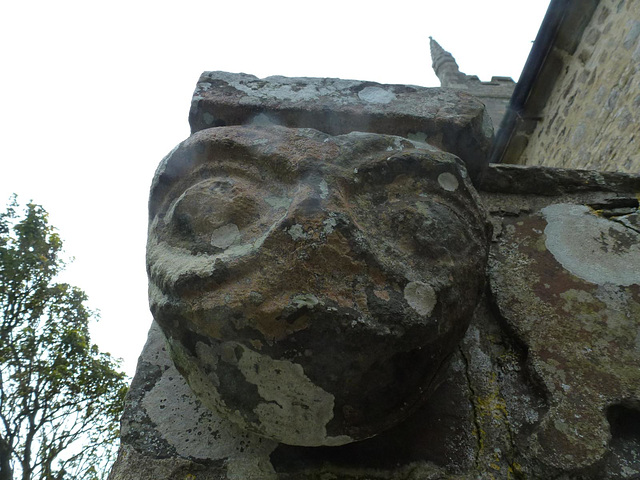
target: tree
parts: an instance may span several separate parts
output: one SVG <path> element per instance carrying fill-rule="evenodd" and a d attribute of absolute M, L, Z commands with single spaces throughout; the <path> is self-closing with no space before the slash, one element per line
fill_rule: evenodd
<path fill-rule="evenodd" d="M 29 203 L 21 216 L 17 213 L 18 207 L 15 194 L 6 211 L 0 215 L 0 480 L 49 480 L 76 479 L 91 480 L 104 478 L 107 465 L 113 457 L 126 387 L 125 373 L 118 371 L 119 363 L 106 353 L 102 353 L 91 343 L 88 326 L 96 314 L 84 306 L 87 298 L 83 291 L 64 283 L 56 283 L 56 277 L 66 265 L 62 258 L 62 243 L 54 228 L 49 225 L 47 212 L 40 206 Z"/>

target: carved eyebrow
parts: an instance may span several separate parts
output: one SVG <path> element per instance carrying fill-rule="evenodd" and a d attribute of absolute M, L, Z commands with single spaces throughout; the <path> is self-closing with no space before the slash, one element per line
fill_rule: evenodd
<path fill-rule="evenodd" d="M 277 168 L 268 168 L 268 162 L 242 162 L 243 158 L 233 156 L 217 160 L 202 158 L 179 165 L 171 165 L 171 158 L 167 158 L 167 164 L 165 169 L 157 173 L 151 189 L 149 204 L 150 220 L 183 193 L 193 186 L 205 180 L 216 177 L 247 180 L 264 190 L 273 190 L 276 183 L 284 186 L 291 185 L 297 176 L 290 175 L 286 178 L 280 178 Z"/>
<path fill-rule="evenodd" d="M 411 175 L 417 178 L 436 181 L 439 174 L 448 172 L 458 177 L 459 173 L 454 160 L 451 156 L 443 152 L 441 157 L 434 164 L 434 156 L 433 152 L 426 153 L 413 150 L 398 152 L 364 161 L 354 167 L 351 178 L 361 185 L 382 185 L 393 182 L 398 175 Z"/>
<path fill-rule="evenodd" d="M 227 160 L 211 163 L 202 163 L 192 170 L 185 178 L 193 179 L 199 181 L 214 177 L 219 177 L 240 178 L 247 179 L 256 183 L 263 183 L 266 176 L 272 176 L 267 172 L 260 172 L 254 165 L 237 162 L 231 162 Z"/>

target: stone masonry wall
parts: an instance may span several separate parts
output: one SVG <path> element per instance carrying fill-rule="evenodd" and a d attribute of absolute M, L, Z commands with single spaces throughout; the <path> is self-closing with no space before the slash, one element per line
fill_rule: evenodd
<path fill-rule="evenodd" d="M 475 96 L 482 101 L 492 121 L 495 133 L 497 131 L 508 107 L 510 99 L 516 84 L 510 77 L 494 77 L 488 82 L 481 82 L 475 77 L 471 77 L 472 80 L 468 81 L 466 91 Z"/>
<path fill-rule="evenodd" d="M 633 0 L 601 0 L 574 54 L 566 58 L 564 71 L 560 74 L 540 121 L 529 140 L 529 144 L 520 158 L 521 164 L 571 168 L 583 168 L 634 173 L 640 171 L 640 2 Z"/>

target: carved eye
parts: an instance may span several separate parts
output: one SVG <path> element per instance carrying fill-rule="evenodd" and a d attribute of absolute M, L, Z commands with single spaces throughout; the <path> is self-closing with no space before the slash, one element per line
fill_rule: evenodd
<path fill-rule="evenodd" d="M 432 177 L 436 175 L 425 176 L 400 174 L 393 178 L 386 178 L 384 183 L 362 183 L 360 188 L 351 198 L 358 224 L 370 232 L 376 232 L 377 241 L 389 255 L 392 252 L 405 259 L 415 255 L 424 259 L 448 257 L 447 251 L 451 249 L 463 251 L 468 240 L 464 224 L 453 209 L 453 204 L 444 196 L 451 195 L 437 184 Z"/>
<path fill-rule="evenodd" d="M 247 181 L 241 179 L 213 178 L 201 182 L 187 189 L 171 206 L 165 217 L 165 223 L 174 242 L 195 252 L 214 253 L 235 244 L 247 242 L 259 233 L 261 217 L 265 209 L 264 202 L 258 196 L 260 192 Z"/>

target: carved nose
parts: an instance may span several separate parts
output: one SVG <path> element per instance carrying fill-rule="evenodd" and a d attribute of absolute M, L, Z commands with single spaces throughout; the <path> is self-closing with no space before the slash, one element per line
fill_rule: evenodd
<path fill-rule="evenodd" d="M 290 252 L 298 257 L 309 260 L 316 256 L 330 257 L 315 267 L 322 269 L 332 264 L 335 269 L 335 263 L 339 257 L 346 261 L 348 257 L 353 261 L 359 256 L 357 249 L 353 250 L 357 243 L 356 239 L 362 237 L 360 230 L 345 212 L 338 212 L 331 209 L 319 209 L 313 210 L 309 209 L 303 214 L 298 213 L 294 216 L 290 217 L 281 230 L 281 238 L 288 247 Z"/>
<path fill-rule="evenodd" d="M 315 179 L 306 182 L 305 186 L 298 192 L 281 223 L 281 229 L 287 231 L 294 240 L 311 239 L 324 240 L 327 234 L 331 233 L 336 223 L 336 218 L 346 217 L 343 213 L 336 211 L 335 205 L 331 205 L 327 183 L 322 180 Z M 340 224 L 350 223 L 344 220 Z"/>

